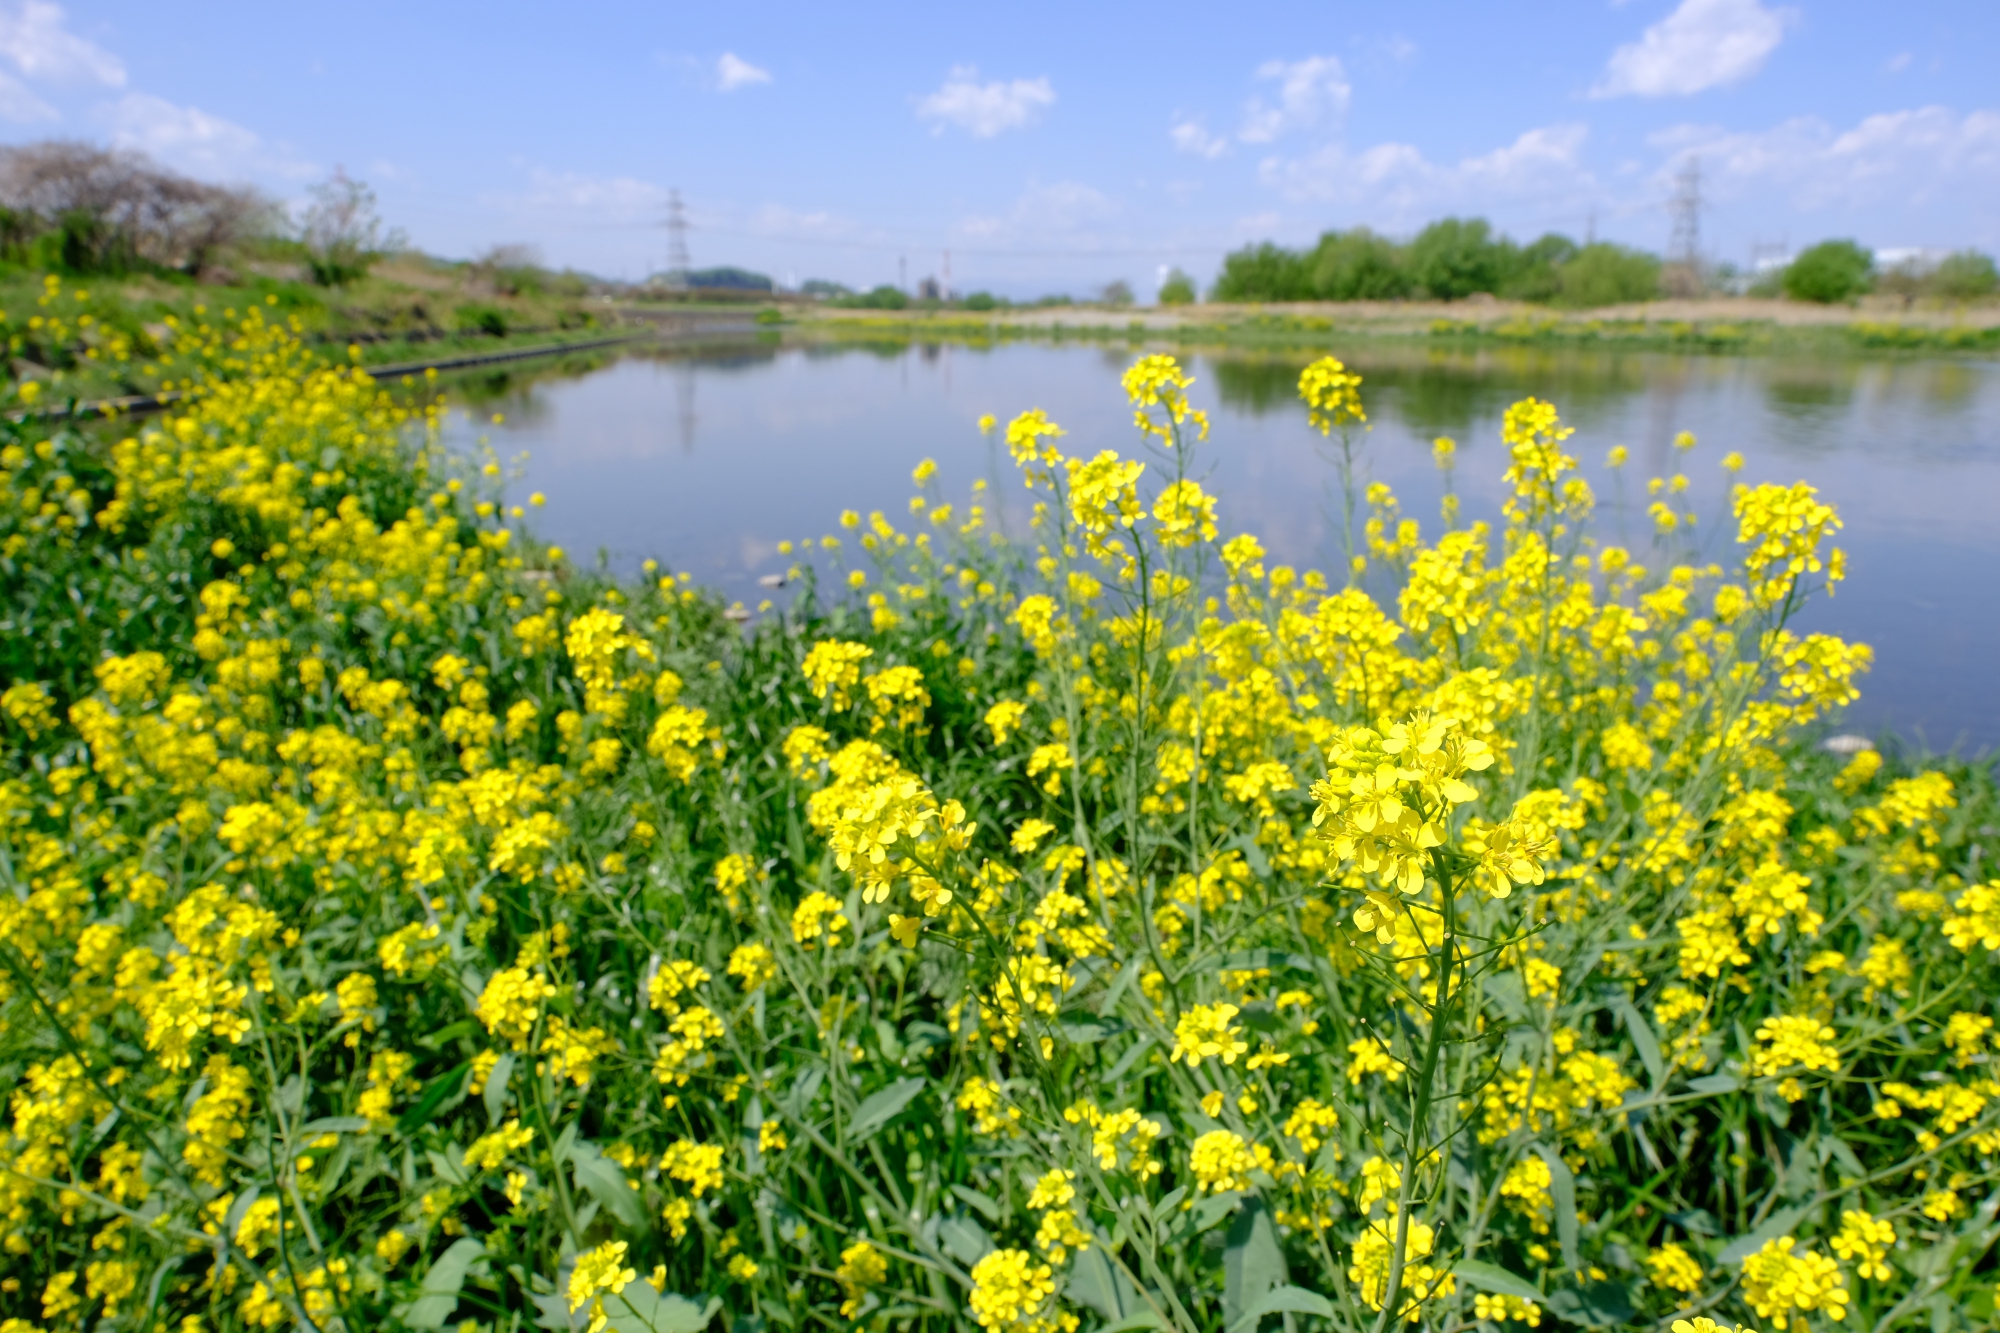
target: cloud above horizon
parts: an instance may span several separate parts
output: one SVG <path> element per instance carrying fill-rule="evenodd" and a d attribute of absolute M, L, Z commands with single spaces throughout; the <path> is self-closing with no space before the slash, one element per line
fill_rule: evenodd
<path fill-rule="evenodd" d="M 743 87 L 771 83 L 773 79 L 772 73 L 737 56 L 732 52 L 724 52 L 715 64 L 719 91 L 727 93 Z"/>
<path fill-rule="evenodd" d="M 980 81 L 976 67 L 970 65 L 955 66 L 940 89 L 918 100 L 916 108 L 918 119 L 931 122 L 934 135 L 953 125 L 978 138 L 992 138 L 1009 130 L 1032 126 L 1058 99 L 1048 78 Z"/>
<path fill-rule="evenodd" d="M 1238 138 L 1247 143 L 1267 144 L 1291 132 L 1309 129 L 1339 129 L 1351 100 L 1352 89 L 1340 59 L 1329 56 L 1314 56 L 1293 62 L 1271 60 L 1258 67 L 1255 78 L 1278 83 L 1275 105 L 1254 96 L 1246 106 Z"/>
<path fill-rule="evenodd" d="M 1684 0 L 1669 16 L 1645 30 L 1639 40 L 1616 48 L 1591 96 L 1598 98 L 1687 96 L 1740 82 L 1756 74 L 1782 41 L 1786 28 L 1797 19 L 1795 11 L 1766 9 L 1756 0 Z"/>

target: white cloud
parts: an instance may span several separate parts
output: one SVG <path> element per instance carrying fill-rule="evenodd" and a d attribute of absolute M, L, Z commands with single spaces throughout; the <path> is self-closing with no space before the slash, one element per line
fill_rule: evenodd
<path fill-rule="evenodd" d="M 1913 53 L 1904 51 L 1891 58 L 1886 64 L 1886 71 L 1891 74 L 1899 74 L 1907 70 L 1913 59 Z"/>
<path fill-rule="evenodd" d="M 1267 158 L 1259 168 L 1263 181 L 1293 200 L 1323 200 L 1366 208 L 1372 224 L 1392 227 L 1425 222 L 1441 211 L 1464 207 L 1482 211 L 1513 202 L 1533 200 L 1543 212 L 1558 212 L 1596 193 L 1596 181 L 1581 159 L 1588 129 L 1580 124 L 1562 124 L 1529 130 L 1504 147 L 1451 164 L 1433 163 L 1411 144 L 1387 142 L 1356 153 L 1334 143 L 1297 159 Z"/>
<path fill-rule="evenodd" d="M 1174 124 L 1170 131 L 1170 138 L 1176 150 L 1183 153 L 1212 160 L 1224 154 L 1228 147 L 1228 140 L 1223 136 L 1211 134 L 1199 119 L 1185 119 Z"/>
<path fill-rule="evenodd" d="M 18 80 L 0 72 L 0 118 L 19 124 L 57 119 L 59 114 Z"/>
<path fill-rule="evenodd" d="M 1031 183 L 1005 215 L 971 215 L 958 223 L 958 230 L 967 237 L 985 240 L 1006 237 L 1063 235 L 1074 239 L 1088 232 L 1092 226 L 1115 218 L 1121 210 L 1119 203 L 1095 188 L 1076 182 L 1059 182 L 1048 184 Z"/>
<path fill-rule="evenodd" d="M 919 119 L 935 122 L 933 132 L 940 132 L 948 124 L 957 126 L 980 138 L 990 138 L 1008 130 L 1030 126 L 1046 108 L 1056 102 L 1056 94 L 1046 78 L 979 83 L 975 66 L 956 66 L 938 91 L 919 100 L 916 111 Z"/>
<path fill-rule="evenodd" d="M 226 119 L 191 107 L 182 107 L 150 94 L 132 92 L 97 110 L 116 146 L 140 150 L 162 162 L 205 177 L 236 176 L 259 170 L 296 178 L 311 174 L 314 168 L 288 154 L 269 149 L 255 132 Z"/>
<path fill-rule="evenodd" d="M 754 65 L 730 52 L 726 52 L 715 62 L 719 91 L 728 92 L 746 86 L 771 83 L 772 79 L 770 72 Z"/>
<path fill-rule="evenodd" d="M 64 9 L 48 0 L 24 0 L 19 5 L 0 8 L 0 57 L 12 62 L 27 78 L 62 83 L 93 83 L 121 88 L 126 82 L 126 69 L 116 56 L 66 30 Z"/>
<path fill-rule="evenodd" d="M 1724 201 L 1775 188 L 1788 195 L 1793 206 L 1808 211 L 1832 208 L 1878 208 L 1886 204 L 1923 205 L 1943 195 L 1963 192 L 1976 209 L 2000 190 L 2000 111 L 1985 109 L 1961 115 L 1945 107 L 1933 106 L 1871 115 L 1842 132 L 1816 117 L 1798 117 L 1761 132 L 1732 132 L 1716 127 L 1685 125 L 1661 132 L 1650 141 L 1670 155 L 1653 182 L 1659 189 L 1689 156 L 1698 156 L 1710 195 Z"/>
<path fill-rule="evenodd" d="M 600 177 L 570 172 L 553 172 L 537 168 L 529 173 L 529 188 L 523 193 L 494 193 L 484 196 L 481 202 L 516 215 L 554 215 L 559 218 L 584 215 L 601 224 L 656 223 L 663 221 L 671 192 L 666 188 L 628 176 Z"/>
<path fill-rule="evenodd" d="M 1346 113 L 1352 91 L 1341 62 L 1332 56 L 1316 56 L 1293 62 L 1273 60 L 1257 68 L 1256 78 L 1279 83 L 1276 106 L 1254 97 L 1246 107 L 1243 124 L 1238 137 L 1246 143 L 1268 143 L 1292 131 L 1325 126 L 1336 128 Z"/>
<path fill-rule="evenodd" d="M 1743 80 L 1755 74 L 1781 42 L 1785 29 L 1797 17 L 1792 10 L 1767 10 L 1756 0 L 1684 0 L 1671 15 L 1646 30 L 1638 41 L 1617 48 L 1609 61 L 1604 75 L 1592 92 L 1593 97 L 1690 95 Z"/>

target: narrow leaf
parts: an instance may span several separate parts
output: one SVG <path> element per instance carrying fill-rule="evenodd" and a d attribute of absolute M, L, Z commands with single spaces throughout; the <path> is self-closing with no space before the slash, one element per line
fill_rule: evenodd
<path fill-rule="evenodd" d="M 1542 1301 L 1545 1297 L 1535 1286 L 1524 1279 L 1496 1265 L 1476 1260 L 1462 1260 L 1453 1267 L 1453 1273 L 1467 1284 L 1493 1293 L 1512 1296 L 1527 1300 Z"/>
<path fill-rule="evenodd" d="M 1638 1055 L 1648 1072 L 1652 1088 L 1657 1090 L 1664 1086 L 1665 1067 L 1656 1036 L 1647 1020 L 1621 991 L 1612 997 L 1612 1008 L 1619 1014 L 1627 1029 Z"/>
<path fill-rule="evenodd" d="M 1580 1268 L 1579 1231 L 1575 1200 L 1574 1178 L 1568 1166 L 1556 1150 L 1537 1143 L 1533 1149 L 1547 1163 L 1551 1176 L 1551 1193 L 1555 1210 L 1557 1227 L 1565 1268 L 1574 1275 Z"/>
<path fill-rule="evenodd" d="M 454 1242 L 433 1264 L 423 1280 L 419 1298 L 394 1312 L 405 1326 L 415 1329 L 441 1329 L 456 1308 L 465 1278 L 485 1257 L 485 1247 L 479 1239 L 467 1237 Z"/>
<path fill-rule="evenodd" d="M 361 1133 L 369 1130 L 370 1124 L 368 1118 L 356 1116 L 321 1117 L 306 1123 L 298 1130 L 301 1137 L 310 1138 L 329 1133 Z"/>
<path fill-rule="evenodd" d="M 860 1104 L 846 1134 L 850 1141 L 857 1142 L 867 1139 L 880 1130 L 922 1092 L 927 1082 L 920 1078 L 907 1078 L 874 1092 Z"/>
<path fill-rule="evenodd" d="M 1289 1282 L 1286 1262 L 1270 1214 L 1259 1197 L 1247 1197 L 1231 1222 L 1225 1241 L 1223 1310 L 1224 1326 L 1234 1331 L 1247 1318 L 1253 1328 L 1256 1321 L 1248 1313 L 1275 1288 L 1283 1287 Z"/>
<path fill-rule="evenodd" d="M 498 1127 L 505 1111 L 509 1084 L 516 1057 L 510 1052 L 501 1054 L 489 1072 L 483 1091 L 483 1100 L 489 1121 L 489 1127 Z"/>
<path fill-rule="evenodd" d="M 1780 1210 L 1769 1216 L 1763 1224 L 1730 1242 L 1717 1257 L 1716 1264 L 1723 1269 L 1732 1268 L 1761 1248 L 1766 1241 L 1792 1233 L 1796 1225 L 1811 1210 L 1804 1205 Z"/>
<path fill-rule="evenodd" d="M 571 1150 L 572 1175 L 577 1187 L 588 1191 L 623 1226 L 632 1230 L 644 1230 L 648 1221 L 640 1193 L 634 1190 L 619 1165 L 602 1155 L 593 1143 L 579 1140 Z"/>
<path fill-rule="evenodd" d="M 1230 1333 L 1249 1333 L 1264 1316 L 1276 1313 L 1295 1313 L 1330 1318 L 1334 1315 L 1334 1307 L 1325 1297 L 1308 1290 L 1288 1284 L 1273 1289 L 1246 1308 L 1237 1321 L 1229 1326 Z"/>

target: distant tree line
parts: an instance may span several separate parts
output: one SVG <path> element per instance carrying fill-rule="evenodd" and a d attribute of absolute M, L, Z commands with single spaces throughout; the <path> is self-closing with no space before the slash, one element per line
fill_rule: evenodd
<path fill-rule="evenodd" d="M 1951 253 L 1932 265 L 1910 263 L 1879 270 L 1873 253 L 1853 240 L 1826 240 L 1799 253 L 1789 264 L 1762 278 L 1752 292 L 1818 303 L 1843 303 L 1875 290 L 1910 300 L 1921 298 L 1961 301 L 1990 297 L 2000 290 L 2000 272 L 1991 256 L 1971 249 Z"/>
<path fill-rule="evenodd" d="M 1654 255 L 1606 242 L 1583 244 L 1553 232 L 1524 245 L 1494 231 L 1486 219 L 1449 217 L 1432 223 L 1407 242 L 1395 240 L 1363 227 L 1324 233 L 1311 249 L 1296 250 L 1265 242 L 1229 253 L 1209 297 L 1221 301 L 1339 301 L 1424 299 L 1453 300 L 1483 293 L 1502 298 L 1580 307 L 1646 300 L 1659 293 L 1662 264 Z"/>

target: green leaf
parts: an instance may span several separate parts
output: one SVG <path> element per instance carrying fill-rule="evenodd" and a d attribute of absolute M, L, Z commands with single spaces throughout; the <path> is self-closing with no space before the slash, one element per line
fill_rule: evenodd
<path fill-rule="evenodd" d="M 439 1077 L 426 1086 L 419 1100 L 400 1117 L 396 1127 L 399 1134 L 406 1136 L 428 1123 L 449 1100 L 462 1094 L 471 1069 L 469 1060 Z"/>
<path fill-rule="evenodd" d="M 1223 957 L 1216 966 L 1218 971 L 1250 971 L 1269 969 L 1274 971 L 1287 968 L 1307 972 L 1315 971 L 1314 962 L 1309 956 L 1276 949 L 1255 949 L 1232 953 Z"/>
<path fill-rule="evenodd" d="M 479 1030 L 479 1025 L 468 1018 L 452 1024 L 438 1031 L 418 1039 L 417 1044 L 435 1052 L 447 1042 Z"/>
<path fill-rule="evenodd" d="M 1086 1305 L 1108 1320 L 1122 1320 L 1120 1327 L 1160 1327 L 1157 1314 L 1143 1307 L 1143 1299 L 1130 1277 L 1111 1261 L 1101 1246 L 1093 1246 L 1078 1255 L 1072 1265 L 1064 1293 L 1065 1298 L 1072 1303 Z"/>
<path fill-rule="evenodd" d="M 455 1242 L 433 1264 L 422 1281 L 419 1298 L 393 1312 L 403 1324 L 412 1329 L 441 1329 L 456 1308 L 465 1278 L 477 1268 L 477 1275 L 484 1275 L 485 1248 L 482 1241 L 467 1236 Z"/>
<path fill-rule="evenodd" d="M 1155 1043 L 1150 1035 L 1142 1035 L 1131 1044 L 1103 1077 L 1102 1083 L 1106 1085 L 1115 1085 L 1122 1077 Z"/>
<path fill-rule="evenodd" d="M 1745 1234 L 1732 1240 L 1717 1257 L 1716 1266 L 1724 1268 L 1733 1268 L 1745 1258 L 1762 1248 L 1764 1242 L 1792 1233 L 1798 1222 L 1811 1211 L 1810 1206 L 1799 1206 L 1780 1210 L 1770 1215 L 1764 1223 Z"/>
<path fill-rule="evenodd" d="M 1551 1176 L 1551 1193 L 1555 1210 L 1557 1229 L 1566 1270 L 1573 1273 L 1580 1269 L 1579 1239 L 1573 1175 L 1557 1151 L 1544 1145 L 1536 1144 L 1532 1148 L 1547 1163 Z"/>
<path fill-rule="evenodd" d="M 1163 1329 L 1167 1327 L 1160 1316 L 1149 1310 L 1136 1312 L 1105 1326 L 1098 1333 L 1134 1333 L 1138 1330 L 1155 1329 Z"/>
<path fill-rule="evenodd" d="M 508 1087 L 516 1057 L 510 1052 L 501 1054 L 488 1074 L 483 1093 L 483 1101 L 488 1116 L 490 1128 L 498 1126 L 505 1111 Z"/>
<path fill-rule="evenodd" d="M 946 1251 L 968 1266 L 973 1265 L 994 1249 L 991 1237 L 977 1222 L 967 1216 L 945 1219 L 939 1226 L 939 1239 Z"/>
<path fill-rule="evenodd" d="M 1526 1280 L 1496 1265 L 1476 1260 L 1461 1260 L 1451 1269 L 1459 1279 L 1472 1286 L 1491 1292 L 1540 1302 L 1545 1299 L 1542 1292 Z"/>
<path fill-rule="evenodd" d="M 1192 1234 L 1199 1234 L 1212 1228 L 1234 1212 L 1243 1197 L 1242 1193 L 1233 1191 L 1221 1193 L 1197 1200 L 1193 1208 L 1187 1215 L 1191 1217 L 1193 1225 Z"/>
<path fill-rule="evenodd" d="M 603 1156 L 593 1143 L 579 1139 L 572 1147 L 570 1154 L 572 1176 L 578 1188 L 586 1190 L 623 1226 L 630 1230 L 639 1231 L 646 1229 L 648 1220 L 641 1193 L 634 1189 L 618 1164 Z"/>
<path fill-rule="evenodd" d="M 298 1131 L 301 1138 L 312 1138 L 329 1133 L 361 1133 L 369 1130 L 370 1124 L 368 1118 L 356 1116 L 321 1117 L 306 1123 Z"/>
<path fill-rule="evenodd" d="M 705 1302 L 673 1294 L 661 1294 L 647 1281 L 642 1279 L 628 1284 L 622 1293 L 604 1295 L 603 1305 L 611 1327 L 621 1333 L 703 1333 L 720 1308 L 719 1300 L 709 1297 Z"/>
<path fill-rule="evenodd" d="M 1324 1297 L 1311 1291 L 1291 1285 L 1275 1287 L 1249 1306 L 1235 1322 L 1229 1326 L 1229 1333 L 1249 1333 L 1265 1315 L 1277 1313 L 1291 1313 L 1312 1315 L 1330 1319 L 1335 1313 L 1333 1305 Z"/>
<path fill-rule="evenodd" d="M 870 1137 L 885 1126 L 924 1090 L 927 1081 L 921 1078 L 906 1078 L 879 1090 L 864 1100 L 857 1109 L 847 1131 L 849 1142 L 860 1142 Z"/>
<path fill-rule="evenodd" d="M 1718 1073 L 1691 1080 L 1687 1086 L 1691 1091 L 1706 1095 L 1723 1094 L 1736 1091 L 1742 1086 L 1736 1077 L 1726 1073 Z"/>
<path fill-rule="evenodd" d="M 1656 1091 L 1664 1086 L 1665 1068 L 1656 1036 L 1647 1020 L 1638 1010 L 1622 991 L 1614 994 L 1610 1005 L 1624 1022 L 1638 1055 L 1648 1072 L 1652 1088 Z"/>
<path fill-rule="evenodd" d="M 1107 990 L 1098 1008 L 1098 1015 L 1108 1017 L 1114 1012 L 1124 993 L 1137 977 L 1143 960 L 1135 958 L 1126 967 L 1122 969 Z"/>
<path fill-rule="evenodd" d="M 1225 1327 L 1234 1331 L 1247 1319 L 1253 1329 L 1257 1320 L 1250 1313 L 1269 1292 L 1288 1283 L 1287 1264 L 1268 1210 L 1259 1196 L 1246 1197 L 1232 1220 L 1225 1239 L 1224 1268 L 1223 1319 Z"/>
<path fill-rule="evenodd" d="M 1001 1206 L 995 1201 L 984 1194 L 962 1185 L 954 1185 L 950 1188 L 952 1193 L 984 1215 L 988 1220 L 996 1223 L 1001 1220 Z"/>

